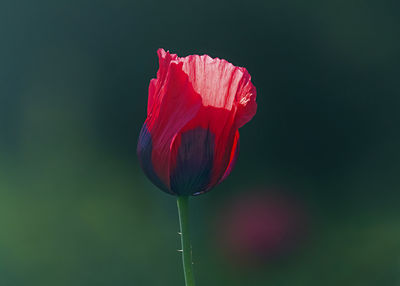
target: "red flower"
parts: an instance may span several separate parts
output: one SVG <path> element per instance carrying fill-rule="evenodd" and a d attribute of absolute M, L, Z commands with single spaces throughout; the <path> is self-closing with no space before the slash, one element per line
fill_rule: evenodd
<path fill-rule="evenodd" d="M 147 112 L 147 118 L 140 133 L 137 150 L 140 163 L 144 171 L 151 181 L 161 189 L 171 194 L 178 195 L 194 195 L 206 192 L 226 178 L 232 170 L 238 154 L 239 138 L 238 129 L 248 122 L 256 113 L 256 91 L 251 81 L 251 77 L 245 68 L 235 66 L 226 61 L 217 58 L 213 59 L 207 55 L 200 56 L 192 55 L 182 58 L 159 49 L 159 68 L 156 79 L 150 81 Z"/>

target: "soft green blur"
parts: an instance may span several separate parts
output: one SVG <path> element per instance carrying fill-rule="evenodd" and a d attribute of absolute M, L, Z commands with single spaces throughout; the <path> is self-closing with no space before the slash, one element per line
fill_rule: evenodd
<path fill-rule="evenodd" d="M 140 169 L 136 156 L 137 137 L 146 115 L 147 88 L 158 67 L 156 49 L 162 47 L 181 56 L 206 53 L 247 68 L 257 89 L 258 112 L 254 119 L 241 130 L 241 153 L 235 169 L 228 180 L 207 194 L 190 200 L 193 253 L 197 283 L 201 286 L 311 285 L 400 285 L 400 141 L 399 122 L 400 93 L 399 74 L 400 28 L 399 5 L 397 1 L 280 1 L 183 1 L 179 2 L 148 0 L 78 1 L 26 1 L 1 0 L 0 8 L 0 286 L 183 285 L 175 198 L 159 191 L 149 182 Z M 302 202 L 309 218 L 309 231 L 303 244 L 283 259 L 272 260 L 253 268 L 241 268 L 224 256 L 217 245 L 216 224 L 230 198 L 253 189 L 284 188 Z"/>

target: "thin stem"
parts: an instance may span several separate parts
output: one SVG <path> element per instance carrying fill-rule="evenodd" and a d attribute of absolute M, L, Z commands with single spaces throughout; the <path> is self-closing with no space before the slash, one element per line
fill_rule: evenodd
<path fill-rule="evenodd" d="M 190 241 L 189 221 L 188 202 L 188 196 L 177 196 L 177 203 L 179 216 L 180 228 L 182 250 L 183 272 L 184 270 L 185 284 L 187 286 L 195 286 L 192 263 L 192 251 Z"/>

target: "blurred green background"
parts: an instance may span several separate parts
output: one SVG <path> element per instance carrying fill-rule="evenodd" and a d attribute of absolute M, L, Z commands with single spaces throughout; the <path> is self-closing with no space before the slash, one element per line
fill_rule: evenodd
<path fill-rule="evenodd" d="M 0 8 L 0 286 L 135 285 L 183 285 L 178 236 L 178 221 L 174 197 L 164 194 L 150 183 L 140 169 L 136 156 L 137 137 L 146 115 L 147 89 L 158 68 L 157 48 L 162 47 L 181 56 L 206 53 L 247 68 L 257 89 L 258 112 L 254 119 L 241 130 L 241 153 L 235 169 L 229 179 L 209 193 L 191 200 L 191 212 L 195 269 L 198 285 L 365 285 L 400 285 L 400 197 L 399 106 L 400 22 L 398 1 L 277 1 L 155 1 L 116 0 L 110 1 L 21 1 L 1 0 Z M 307 221 L 307 231 L 300 243 L 279 258 L 270 257 L 249 266 L 240 265 L 222 249 L 219 221 L 231 201 L 255 190 L 285 190 L 284 194 L 300 202 Z"/>

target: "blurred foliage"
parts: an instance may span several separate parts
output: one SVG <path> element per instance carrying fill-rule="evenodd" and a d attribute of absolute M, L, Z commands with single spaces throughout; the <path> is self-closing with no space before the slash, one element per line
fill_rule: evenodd
<path fill-rule="evenodd" d="M 193 243 L 198 285 L 400 285 L 399 173 L 400 169 L 399 103 L 400 25 L 398 1 L 260 1 L 145 1 L 17 1 L 3 0 L 0 4 L 0 226 L 0 286 L 41 285 L 183 285 L 177 232 L 178 226 L 174 198 L 156 190 L 140 171 L 135 153 L 137 136 L 145 117 L 148 83 L 157 71 L 156 49 L 162 47 L 180 55 L 207 53 L 248 69 L 257 88 L 259 109 L 253 121 L 241 130 L 241 155 L 232 176 L 210 193 L 192 200 Z M 270 262 L 251 269 L 239 269 L 222 255 L 215 243 L 214 225 L 229 197 L 259 187 L 268 188 L 282 185 L 305 203 L 312 219 L 308 241 L 284 260 Z"/>

